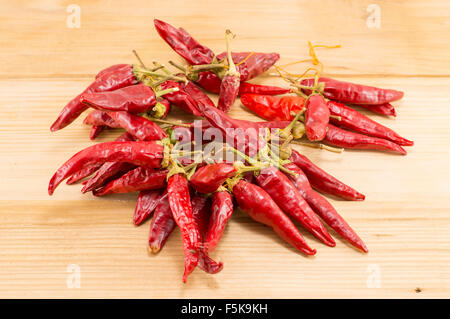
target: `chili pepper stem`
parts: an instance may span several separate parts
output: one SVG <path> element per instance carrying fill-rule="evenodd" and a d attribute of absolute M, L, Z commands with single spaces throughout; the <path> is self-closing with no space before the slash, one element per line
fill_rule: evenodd
<path fill-rule="evenodd" d="M 142 60 L 137 53 L 136 50 L 133 49 L 132 51 L 138 61 L 143 68 L 147 68 L 146 67 Z"/>
<path fill-rule="evenodd" d="M 236 77 L 240 76 L 236 69 L 236 67 L 232 58 L 230 46 L 230 37 L 232 36 L 232 32 L 231 31 L 227 29 L 226 32 L 226 46 L 227 52 L 228 64 L 229 68 L 227 74 L 232 76 L 236 76 Z"/>
<path fill-rule="evenodd" d="M 218 63 L 216 64 L 212 64 L 196 65 L 192 66 L 191 70 L 195 73 L 204 71 L 220 69 L 225 69 L 228 67 L 222 64 Z"/>
<path fill-rule="evenodd" d="M 164 90 L 160 90 L 155 92 L 155 96 L 157 97 L 164 96 L 162 95 L 168 94 L 170 93 L 179 91 L 179 88 L 177 87 L 173 87 L 175 88 L 169 88 Z"/>
<path fill-rule="evenodd" d="M 171 75 L 171 73 L 165 66 L 161 64 L 157 61 L 152 61 L 153 65 L 155 65 L 156 68 L 161 69 L 162 69 L 162 71 L 168 75 Z"/>
<path fill-rule="evenodd" d="M 187 73 L 187 69 L 182 66 L 178 64 L 173 61 L 171 61 L 171 60 L 167 62 L 170 64 L 181 71 L 186 74 Z"/>
<path fill-rule="evenodd" d="M 289 125 L 284 128 L 284 129 L 280 131 L 279 136 L 286 139 L 291 135 L 291 132 L 296 122 L 299 121 L 300 117 L 305 113 L 306 109 L 307 108 L 303 107 L 302 110 L 297 113 L 294 118 Z"/>
<path fill-rule="evenodd" d="M 182 123 L 178 123 L 165 120 L 155 118 L 148 116 L 144 116 L 146 117 L 150 120 L 154 122 L 159 123 L 168 124 L 174 126 L 178 126 L 190 128 L 191 126 L 187 124 Z"/>
<path fill-rule="evenodd" d="M 293 144 L 305 146 L 313 148 L 322 149 L 332 152 L 337 153 L 341 153 L 345 150 L 343 148 L 339 148 L 333 147 L 320 143 L 310 143 L 299 141 L 294 140 L 290 142 Z"/>

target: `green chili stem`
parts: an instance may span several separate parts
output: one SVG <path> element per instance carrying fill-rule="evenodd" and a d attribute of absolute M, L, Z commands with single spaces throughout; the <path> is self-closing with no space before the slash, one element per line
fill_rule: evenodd
<path fill-rule="evenodd" d="M 293 144 L 305 146 L 318 149 L 323 149 L 332 152 L 337 153 L 341 153 L 345 150 L 343 148 L 339 148 L 333 147 L 320 143 L 310 143 L 293 140 L 293 141 L 290 142 Z"/>
<path fill-rule="evenodd" d="M 169 124 L 173 126 L 178 126 L 190 128 L 191 126 L 189 124 L 179 123 L 169 121 L 160 119 L 153 118 L 151 117 L 146 117 L 150 120 L 157 123 Z"/>
<path fill-rule="evenodd" d="M 182 66 L 178 64 L 173 61 L 170 60 L 169 63 L 170 64 L 184 73 L 188 72 L 187 71 L 186 68 L 185 68 Z"/>

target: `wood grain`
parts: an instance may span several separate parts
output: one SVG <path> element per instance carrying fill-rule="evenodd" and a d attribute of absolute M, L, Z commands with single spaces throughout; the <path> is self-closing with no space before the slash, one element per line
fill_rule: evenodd
<path fill-rule="evenodd" d="M 138 1 L 131 7 L 128 1 L 76 1 L 82 10 L 80 30 L 66 27 L 66 8 L 72 1 L 7 1 L 0 4 L 0 106 L 0 268 L 0 297 L 79 297 L 190 298 L 213 297 L 233 298 L 240 297 L 286 298 L 349 297 L 417 298 L 450 297 L 450 190 L 448 186 L 450 150 L 450 60 L 449 56 L 450 4 L 444 1 L 375 1 L 381 8 L 381 29 L 369 29 L 366 25 L 368 1 L 283 1 L 278 5 L 268 1 L 225 1 L 218 12 L 217 3 L 206 1 Z M 343 79 L 405 91 L 405 98 L 397 104 L 398 118 L 388 119 L 374 115 L 370 116 L 416 142 L 405 157 L 375 152 L 346 151 L 342 155 L 300 147 L 314 162 L 367 195 L 365 202 L 330 201 L 367 242 L 370 252 L 367 256 L 357 252 L 338 239 L 336 248 L 326 247 L 306 234 L 307 240 L 319 251 L 315 257 L 307 258 L 297 254 L 265 227 L 255 223 L 240 211 L 236 212 L 214 257 L 224 262 L 225 268 L 219 275 L 210 276 L 196 270 L 186 285 L 181 282 L 183 264 L 179 231 L 173 234 L 159 256 L 149 256 L 146 250 L 149 223 L 139 227 L 133 226 L 131 220 L 137 194 L 99 198 L 79 193 L 79 186 L 61 186 L 52 198 L 47 195 L 47 183 L 54 170 L 77 150 L 92 144 L 80 119 L 62 131 L 50 134 L 49 127 L 64 104 L 85 87 L 99 69 L 114 63 L 134 62 L 130 51 L 135 48 L 146 61 L 176 59 L 175 55 L 153 30 L 152 19 L 156 17 L 185 28 L 203 43 L 218 51 L 224 48 L 223 31 L 229 27 L 238 35 L 232 45 L 235 50 L 278 51 L 282 56 L 281 64 L 307 58 L 306 40 L 326 44 L 342 44 L 343 48 L 317 51 L 327 73 Z M 72 263 L 81 268 L 81 288 L 68 289 L 67 268 Z M 237 101 L 230 115 L 239 118 L 257 119 Z M 367 282 L 373 268 L 381 271 L 381 288 L 368 288 Z M 108 141 L 120 133 L 108 131 L 98 141 Z M 279 79 L 265 77 L 257 82 L 283 84 Z M 183 112 L 174 112 L 172 118 L 187 119 Z"/>

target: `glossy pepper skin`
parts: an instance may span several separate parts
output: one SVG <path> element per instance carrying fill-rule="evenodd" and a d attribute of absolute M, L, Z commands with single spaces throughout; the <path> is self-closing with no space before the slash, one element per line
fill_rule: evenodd
<path fill-rule="evenodd" d="M 365 199 L 365 195 L 362 194 L 353 189 L 329 174 L 317 166 L 309 160 L 306 156 L 302 155 L 293 149 L 289 160 L 303 170 L 313 187 L 322 192 L 328 194 L 332 195 L 348 200 L 357 201 L 361 201 Z"/>
<path fill-rule="evenodd" d="M 368 136 L 344 130 L 337 127 L 329 123 L 327 127 L 328 129 L 326 135 L 324 139 L 324 142 L 331 145 L 348 149 L 369 150 L 389 151 L 397 153 L 402 155 L 406 155 L 407 153 L 401 146 L 395 143 L 388 140 L 375 137 Z"/>
<path fill-rule="evenodd" d="M 232 192 L 240 208 L 256 221 L 268 226 L 272 228 L 277 235 L 297 249 L 307 255 L 314 255 L 317 250 L 310 248 L 291 220 L 286 216 L 267 193 L 260 187 L 241 180 L 233 187 Z"/>
<path fill-rule="evenodd" d="M 113 162 L 125 162 L 141 166 L 152 168 L 159 168 L 164 157 L 164 147 L 153 142 L 137 142 L 131 141 L 121 142 L 115 141 L 96 144 L 86 148 L 75 154 L 58 169 L 52 177 L 49 183 L 48 191 L 49 195 L 52 195 L 56 187 L 65 179 L 87 166 L 98 163 Z"/>
<path fill-rule="evenodd" d="M 94 82 L 85 89 L 82 93 L 77 96 L 66 105 L 60 113 L 58 117 L 51 127 L 52 132 L 62 129 L 71 123 L 83 112 L 89 107 L 81 102 L 81 96 L 88 93 L 112 91 L 125 87 L 133 85 L 137 83 L 137 79 L 133 72 L 133 68 L 130 64 L 128 67 L 117 70 L 113 73 L 107 73 L 100 77 L 96 78 Z"/>
<path fill-rule="evenodd" d="M 108 112 L 108 114 L 114 122 L 129 133 L 138 140 L 145 141 L 160 140 L 168 136 L 167 135 L 166 132 L 153 122 L 146 118 L 126 112 Z"/>
<path fill-rule="evenodd" d="M 266 191 L 275 202 L 283 211 L 301 224 L 316 237 L 328 246 L 335 247 L 335 242 L 319 219 L 291 181 L 280 171 L 274 167 L 269 167 L 264 169 L 256 176 L 256 180 L 259 186 Z"/>
<path fill-rule="evenodd" d="M 109 75 L 113 74 L 118 71 L 132 67 L 132 65 L 128 64 L 117 64 L 110 66 L 102 70 L 96 74 L 95 79 L 96 79 L 103 76 L 108 74 Z"/>
<path fill-rule="evenodd" d="M 223 111 L 223 112 L 228 113 L 235 101 L 238 95 L 240 85 L 240 81 L 238 76 L 232 75 L 225 75 L 221 83 L 218 104 L 217 108 Z"/>
<path fill-rule="evenodd" d="M 197 106 L 196 110 L 200 111 L 206 106 L 215 107 L 215 105 L 213 101 L 198 87 L 193 83 L 190 81 L 186 82 L 188 83 L 181 83 L 180 85 L 183 89 L 195 102 Z"/>
<path fill-rule="evenodd" d="M 174 81 L 168 80 L 160 85 L 162 91 L 163 90 L 173 88 L 178 88 L 178 91 L 169 93 L 164 95 L 164 98 L 174 105 L 182 109 L 187 112 L 196 116 L 201 116 L 201 112 L 197 108 L 197 104 L 195 100 L 184 90 L 180 84 Z"/>
<path fill-rule="evenodd" d="M 81 192 L 84 193 L 97 189 L 102 187 L 113 180 L 115 180 L 136 167 L 135 165 L 129 163 L 123 162 L 107 162 L 102 165 L 95 175 L 85 182 Z"/>
<path fill-rule="evenodd" d="M 324 139 L 327 132 L 327 126 L 329 122 L 330 115 L 330 111 L 324 98 L 320 95 L 316 94 L 317 95 L 312 95 L 308 98 L 306 103 L 305 124 L 305 129 L 307 137 L 311 141 L 320 141 Z"/>
<path fill-rule="evenodd" d="M 163 40 L 170 45 L 172 49 L 187 61 L 190 65 L 206 64 L 210 64 L 213 60 L 214 55 L 213 51 L 197 42 L 187 31 L 182 28 L 176 28 L 169 24 L 158 19 L 154 19 L 154 24 L 157 31 Z"/>
<path fill-rule="evenodd" d="M 231 217 L 233 212 L 233 199 L 231 194 L 226 191 L 220 191 L 213 193 L 212 198 L 211 211 L 205 244 L 205 248 L 209 252 L 213 252 L 216 248 L 219 242 L 223 235 L 226 225 L 228 221 Z"/>
<path fill-rule="evenodd" d="M 172 214 L 170 207 L 167 190 L 164 192 L 157 203 L 150 226 L 149 243 L 148 241 L 149 249 L 152 253 L 158 253 L 162 249 L 170 235 L 177 226 Z"/>
<path fill-rule="evenodd" d="M 133 217 L 133 221 L 136 226 L 140 225 L 142 223 L 148 219 L 155 210 L 159 202 L 162 197 L 161 190 L 150 190 L 148 191 L 140 191 L 139 194 L 136 205 Z"/>
<path fill-rule="evenodd" d="M 348 224 L 337 212 L 329 202 L 322 196 L 312 189 L 307 177 L 299 167 L 293 163 L 285 164 L 286 168 L 298 174 L 296 177 L 288 174 L 288 178 L 292 180 L 293 183 L 303 197 L 314 211 L 317 214 L 334 230 L 353 245 L 365 252 L 369 252 L 365 244 Z"/>
<path fill-rule="evenodd" d="M 87 125 L 89 125 L 106 126 L 112 128 L 121 128 L 119 127 L 121 126 L 114 122 L 114 120 L 109 116 L 107 112 L 98 110 L 93 110 L 88 114 L 83 123 Z"/>
<path fill-rule="evenodd" d="M 199 256 L 200 234 L 198 229 L 195 224 L 189 189 L 188 182 L 184 176 L 180 174 L 175 174 L 168 179 L 167 188 L 169 202 L 173 217 L 181 231 L 183 245 L 185 264 L 185 269 L 183 277 L 183 282 L 186 282 L 189 275 L 195 268 L 198 264 L 199 260 Z"/>
<path fill-rule="evenodd" d="M 146 112 L 152 108 L 156 103 L 156 96 L 152 88 L 151 88 L 141 83 L 140 84 L 129 86 L 114 91 L 87 93 L 81 95 L 81 102 L 92 108 L 104 111 L 124 111 L 132 113 L 141 113 Z"/>
<path fill-rule="evenodd" d="M 206 194 L 215 192 L 225 181 L 227 179 L 233 176 L 236 172 L 235 166 L 225 163 L 217 163 L 215 164 L 209 164 L 204 166 L 199 169 L 191 176 L 190 181 L 191 184 L 194 189 L 195 190 L 200 193 Z"/>
<path fill-rule="evenodd" d="M 285 121 L 289 121 L 293 119 L 292 113 L 299 113 L 304 107 L 305 99 L 299 96 L 274 96 L 255 94 L 245 94 L 241 96 L 242 104 L 259 116 L 269 121 L 276 120 Z"/>
<path fill-rule="evenodd" d="M 164 188 L 166 184 L 167 170 L 160 170 L 143 167 L 137 167 L 117 179 L 110 182 L 105 186 L 98 190 L 94 190 L 93 193 L 96 196 L 102 196 L 112 194 L 128 193 L 146 190 L 152 190 Z"/>
<path fill-rule="evenodd" d="M 359 105 L 362 107 L 375 113 L 382 115 L 392 116 L 396 117 L 396 111 L 394 106 L 389 103 L 383 103 L 385 104 L 373 105 Z"/>
<path fill-rule="evenodd" d="M 105 128 L 105 126 L 101 126 L 93 125 L 90 132 L 90 140 L 95 140 L 101 133 Z"/>
<path fill-rule="evenodd" d="M 371 136 L 387 139 L 404 146 L 413 146 L 413 142 L 402 137 L 392 130 L 372 120 L 363 114 L 341 103 L 329 100 L 327 104 L 331 114 L 334 115 L 339 116 L 342 120 L 332 119 L 329 120 L 338 126 L 342 127 Z"/>
<path fill-rule="evenodd" d="M 378 105 L 398 100 L 402 98 L 404 94 L 403 92 L 394 90 L 386 89 L 346 82 L 324 77 L 319 77 L 318 83 L 323 82 L 325 85 L 323 93 L 325 97 L 336 101 L 358 105 Z M 314 86 L 314 79 L 306 79 L 301 82 L 302 85 L 309 86 Z M 308 90 L 304 91 L 308 94 Z"/>

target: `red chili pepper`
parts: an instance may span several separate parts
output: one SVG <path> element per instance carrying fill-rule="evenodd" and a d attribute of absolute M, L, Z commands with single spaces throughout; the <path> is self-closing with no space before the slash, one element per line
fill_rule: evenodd
<path fill-rule="evenodd" d="M 95 77 L 95 79 L 102 77 L 108 74 L 109 75 L 113 74 L 119 70 L 125 69 L 131 67 L 133 67 L 129 64 L 115 64 L 104 69 L 97 73 L 97 74 Z"/>
<path fill-rule="evenodd" d="M 292 113 L 299 113 L 304 107 L 305 99 L 299 96 L 274 96 L 254 94 L 245 94 L 241 96 L 242 104 L 259 116 L 267 120 L 273 120 L 288 121 L 293 119 Z"/>
<path fill-rule="evenodd" d="M 165 41 L 170 45 L 172 49 L 185 59 L 190 65 L 205 64 L 209 64 L 213 61 L 214 53 L 208 48 L 197 42 L 187 31 L 182 28 L 177 29 L 171 25 L 160 20 L 154 19 L 154 24 L 157 31 L 164 41 Z"/>
<path fill-rule="evenodd" d="M 336 80 L 330 78 L 320 77 L 318 83 L 323 82 L 325 86 L 323 92 L 324 96 L 330 99 L 345 103 L 360 105 L 377 105 L 387 103 L 401 99 L 403 97 L 404 93 L 400 91 L 385 89 Z M 314 79 L 306 79 L 301 82 L 302 85 L 309 86 L 314 86 Z M 311 93 L 307 90 L 304 90 L 306 94 Z"/>
<path fill-rule="evenodd" d="M 208 227 L 205 244 L 205 248 L 209 252 L 214 251 L 223 235 L 225 227 L 228 221 L 231 217 L 233 212 L 233 202 L 232 195 L 225 191 L 221 191 L 213 193 L 212 197 L 211 214 Z"/>
<path fill-rule="evenodd" d="M 272 228 L 278 236 L 300 251 L 308 255 L 314 255 L 317 251 L 309 247 L 303 237 L 291 221 L 281 210 L 266 192 L 258 186 L 240 180 L 233 188 L 233 194 L 240 208 L 256 221 L 264 224 Z"/>
<path fill-rule="evenodd" d="M 146 118 L 126 112 L 108 112 L 108 114 L 113 120 L 116 123 L 137 139 L 143 141 L 160 140 L 168 136 L 167 135 L 166 132 L 153 122 Z"/>
<path fill-rule="evenodd" d="M 170 235 L 176 227 L 176 223 L 172 215 L 172 210 L 171 212 L 167 190 L 161 196 L 154 210 L 154 214 L 150 225 L 149 248 L 152 253 L 157 253 L 162 249 Z"/>
<path fill-rule="evenodd" d="M 99 77 L 80 94 L 72 100 L 65 106 L 56 120 L 51 127 L 52 132 L 56 131 L 65 127 L 71 123 L 83 112 L 88 108 L 86 105 L 81 102 L 81 96 L 88 93 L 112 91 L 125 87 L 130 86 L 137 83 L 136 77 L 133 72 L 133 68 L 130 64 L 127 68 L 121 69 L 113 73 L 108 73 L 103 76 Z"/>
<path fill-rule="evenodd" d="M 205 194 L 212 193 L 216 191 L 225 181 L 227 179 L 233 176 L 236 172 L 235 166 L 225 163 L 217 163 L 215 164 L 209 164 L 204 166 L 199 169 L 191 176 L 190 181 L 191 185 L 197 192 Z"/>
<path fill-rule="evenodd" d="M 132 164 L 128 163 L 120 162 L 108 162 L 104 163 L 94 176 L 88 180 L 87 180 L 82 189 L 81 192 L 84 193 L 97 189 L 116 179 L 120 177 L 131 170 L 136 168 L 136 166 Z"/>
<path fill-rule="evenodd" d="M 360 105 L 360 106 L 369 110 L 375 113 L 383 115 L 392 116 L 396 117 L 396 111 L 394 106 L 389 103 L 384 103 L 386 104 L 374 105 Z"/>
<path fill-rule="evenodd" d="M 307 176 L 313 187 L 324 193 L 330 194 L 347 200 L 355 200 L 359 201 L 365 199 L 365 195 L 362 194 L 338 180 L 317 166 L 313 163 L 306 157 L 302 155 L 293 149 L 289 160 L 303 170 Z"/>
<path fill-rule="evenodd" d="M 134 212 L 133 221 L 135 225 L 139 225 L 149 218 L 155 210 L 159 203 L 162 197 L 161 190 L 150 190 L 148 191 L 141 191 L 138 197 L 136 207 Z"/>
<path fill-rule="evenodd" d="M 163 119 L 166 118 L 171 109 L 171 104 L 167 99 L 161 98 L 160 99 L 152 110 L 154 112 L 150 112 L 152 115 L 152 117 Z M 156 106 L 157 108 L 160 104 L 161 109 L 163 109 L 163 111 L 159 113 L 154 111 Z"/>
<path fill-rule="evenodd" d="M 402 137 L 392 130 L 372 120 L 366 116 L 351 108 L 343 104 L 329 100 L 327 104 L 332 115 L 338 116 L 342 119 L 339 120 L 331 118 L 330 121 L 342 127 L 372 136 L 390 140 L 400 145 L 411 146 L 415 143 Z"/>
<path fill-rule="evenodd" d="M 220 91 L 220 86 L 222 81 L 219 76 L 218 76 L 214 73 L 211 71 L 206 71 L 198 73 L 198 79 L 196 79 L 195 83 L 205 90 L 212 93 L 218 94 Z"/>
<path fill-rule="evenodd" d="M 112 128 L 121 128 L 119 127 L 121 126 L 116 123 L 112 119 L 107 113 L 107 112 L 97 110 L 93 110 L 88 114 L 83 123 L 87 125 L 89 125 L 106 126 Z"/>
<path fill-rule="evenodd" d="M 329 226 L 353 245 L 365 252 L 369 251 L 364 243 L 354 231 L 325 198 L 312 189 L 307 177 L 299 167 L 293 163 L 284 165 L 286 168 L 298 174 L 296 178 L 288 174 L 288 176 L 292 181 L 303 197 L 308 203 L 315 213 L 319 215 Z"/>
<path fill-rule="evenodd" d="M 245 94 L 252 94 L 273 95 L 277 95 L 286 94 L 290 92 L 290 89 L 286 88 L 283 88 L 275 86 L 271 86 L 254 84 L 246 82 L 241 82 L 240 85 L 239 91 L 239 95 L 241 96 Z"/>
<path fill-rule="evenodd" d="M 73 156 L 58 169 L 50 180 L 48 189 L 49 195 L 52 195 L 55 189 L 62 181 L 85 167 L 98 163 L 113 162 L 125 162 L 141 166 L 152 168 L 159 168 L 164 157 L 164 147 L 153 142 L 134 142 L 130 141 L 124 142 L 119 142 L 115 141 L 96 144 L 86 148 L 77 153 Z"/>
<path fill-rule="evenodd" d="M 280 55 L 277 53 L 269 53 L 247 52 L 231 52 L 233 62 L 236 64 L 236 68 L 240 75 L 240 81 L 246 81 L 256 77 L 260 75 L 269 69 L 280 59 Z M 217 56 L 218 61 L 222 60 L 227 57 L 227 52 L 223 52 Z"/>
<path fill-rule="evenodd" d="M 210 210 L 210 204 L 208 198 L 203 197 L 199 196 L 194 196 L 191 201 L 193 212 L 193 216 L 194 222 L 196 226 L 199 231 L 200 237 L 200 241 L 202 244 L 205 242 L 207 229 L 208 229 Z M 202 246 L 199 251 L 199 261 L 198 266 L 203 270 L 208 273 L 213 274 L 217 273 L 221 271 L 223 267 L 223 263 L 221 262 L 218 263 L 209 257 L 207 253 L 205 248 Z"/>
<path fill-rule="evenodd" d="M 95 140 L 99 135 L 105 128 L 105 126 L 99 126 L 93 125 L 90 132 L 90 138 L 91 140 Z"/>
<path fill-rule="evenodd" d="M 369 150 L 391 151 L 402 155 L 406 155 L 407 153 L 401 146 L 391 141 L 375 137 L 368 136 L 344 130 L 337 127 L 333 125 L 329 124 L 327 128 L 328 128 L 324 141 L 328 144 L 348 149 Z"/>
<path fill-rule="evenodd" d="M 182 109 L 187 112 L 196 116 L 201 116 L 201 112 L 197 108 L 197 103 L 188 93 L 184 91 L 180 84 L 172 80 L 168 80 L 160 85 L 161 89 L 164 90 L 172 88 L 178 88 L 178 91 L 170 93 L 164 95 L 164 98 L 174 105 Z"/>
<path fill-rule="evenodd" d="M 259 175 L 255 176 L 260 187 L 266 191 L 277 205 L 287 214 L 296 220 L 306 229 L 328 246 L 334 247 L 336 243 L 330 235 L 319 219 L 305 200 L 288 178 L 280 171 L 274 167 L 269 167 L 262 170 Z"/>
<path fill-rule="evenodd" d="M 213 101 L 200 89 L 193 83 L 191 81 L 187 81 L 189 82 L 180 84 L 183 89 L 195 102 L 197 106 L 196 110 L 202 110 L 204 106 L 208 106 L 215 107 L 215 105 Z"/>
<path fill-rule="evenodd" d="M 175 174 L 169 178 L 167 185 L 167 189 L 171 211 L 176 222 L 181 231 L 183 245 L 185 264 L 185 269 L 183 277 L 183 282 L 186 282 L 187 278 L 197 265 L 199 261 L 199 252 L 200 234 L 195 224 L 189 191 L 188 182 L 184 176 L 180 174 Z"/>
<path fill-rule="evenodd" d="M 330 115 L 330 111 L 324 98 L 320 95 L 316 94 L 308 97 L 306 104 L 305 123 L 305 128 L 306 134 L 309 140 L 314 141 L 320 141 L 324 139 L 327 132 L 327 126 L 329 122 Z"/>
<path fill-rule="evenodd" d="M 97 190 L 93 190 L 93 194 L 96 196 L 102 196 L 110 194 L 117 194 L 135 192 L 139 191 L 160 189 L 166 186 L 167 170 L 160 170 L 143 167 L 137 167 L 117 179 L 110 182 L 105 186 Z"/>

